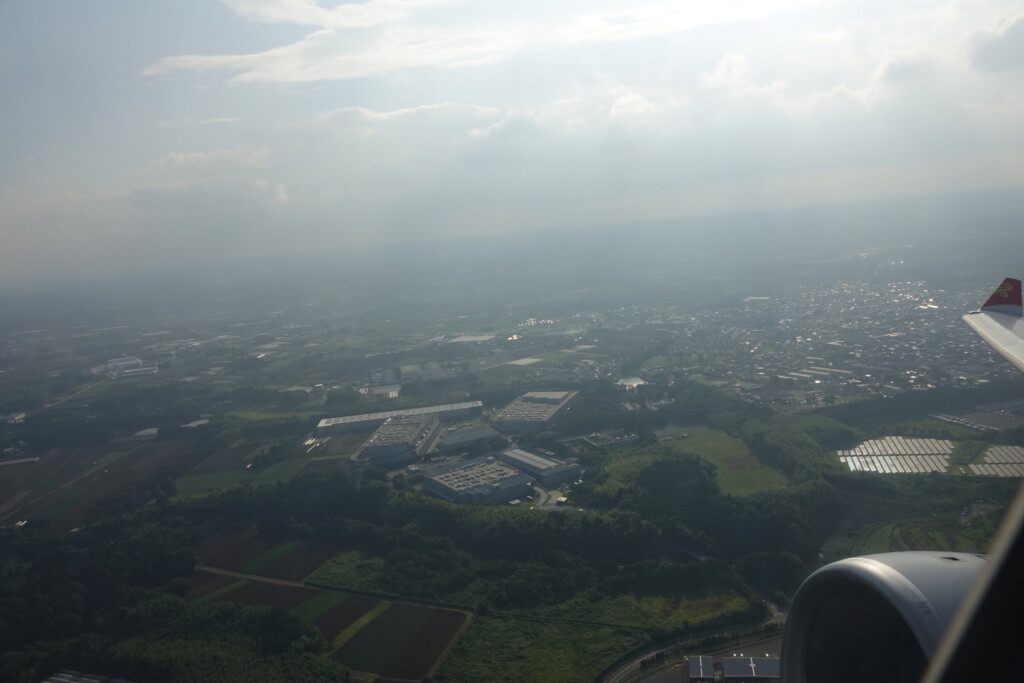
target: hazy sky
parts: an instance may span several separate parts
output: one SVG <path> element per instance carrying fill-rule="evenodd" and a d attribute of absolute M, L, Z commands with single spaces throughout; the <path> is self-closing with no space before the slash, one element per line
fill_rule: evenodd
<path fill-rule="evenodd" d="M 939 2 L 767 0 L 699 2 L 392 0 L 342 2 L 307 0 L 0 0 L 0 282 L 187 261 L 464 234 L 484 234 L 912 196 L 1024 188 L 1024 11 L 1019 1 Z"/>

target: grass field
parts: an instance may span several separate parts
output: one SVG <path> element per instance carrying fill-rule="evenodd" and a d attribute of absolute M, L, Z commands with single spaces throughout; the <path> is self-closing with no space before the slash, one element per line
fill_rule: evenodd
<path fill-rule="evenodd" d="M 826 562 L 830 562 L 848 557 L 860 555 L 887 552 L 902 549 L 894 538 L 892 533 L 897 525 L 890 523 L 885 524 L 876 524 L 845 531 L 829 540 L 824 544 L 821 552 Z"/>
<path fill-rule="evenodd" d="M 574 357 L 576 353 L 565 351 L 551 351 L 535 357 L 537 357 L 545 361 L 559 361 Z"/>
<path fill-rule="evenodd" d="M 906 545 L 912 550 L 946 550 L 973 553 L 985 553 L 989 551 L 989 541 L 994 535 L 996 523 L 986 524 L 983 519 L 963 526 L 959 519 L 946 519 L 912 520 L 899 526 L 900 535 Z"/>
<path fill-rule="evenodd" d="M 454 681 L 506 681 L 512 683 L 547 683 L 551 681 L 589 683 L 621 657 L 649 639 L 642 631 L 621 628 L 529 620 L 493 615 L 482 615 L 475 618 L 440 668 L 438 678 Z"/>
<path fill-rule="evenodd" d="M 326 562 L 308 578 L 310 582 L 336 588 L 360 591 L 376 591 L 380 589 L 376 580 L 384 561 L 380 558 L 364 555 L 360 550 L 340 552 Z"/>
<path fill-rule="evenodd" d="M 137 449 L 133 449 L 130 451 L 109 452 L 104 455 L 89 469 L 84 473 L 88 475 L 113 463 Z"/>
<path fill-rule="evenodd" d="M 678 360 L 662 355 L 655 355 L 645 360 L 642 364 L 640 369 L 643 370 L 654 368 L 665 368 L 675 366 L 678 362 Z"/>
<path fill-rule="evenodd" d="M 717 483 L 724 494 L 743 496 L 762 491 L 783 488 L 786 483 L 785 477 L 776 471 L 760 464 L 750 453 L 742 442 L 721 432 L 702 427 L 676 428 L 689 436 L 684 439 L 675 439 L 663 442 L 677 452 L 687 452 L 695 454 L 717 467 Z"/>
<path fill-rule="evenodd" d="M 175 482 L 179 495 L 186 495 L 215 489 L 226 488 L 244 482 L 250 482 L 261 485 L 283 482 L 298 476 L 311 460 L 306 457 L 297 457 L 283 461 L 254 474 L 249 470 L 244 469 L 206 474 L 188 475 L 179 478 Z"/>
<path fill-rule="evenodd" d="M 569 601 L 548 607 L 523 611 L 524 614 L 541 617 L 596 622 L 613 626 L 646 630 L 654 629 L 675 630 L 686 626 L 695 625 L 717 617 L 727 618 L 731 614 L 739 614 L 750 607 L 749 602 L 733 590 L 722 593 L 692 598 L 676 595 L 668 596 L 640 596 L 633 594 L 616 595 L 595 600 L 587 595 L 580 595 Z"/>

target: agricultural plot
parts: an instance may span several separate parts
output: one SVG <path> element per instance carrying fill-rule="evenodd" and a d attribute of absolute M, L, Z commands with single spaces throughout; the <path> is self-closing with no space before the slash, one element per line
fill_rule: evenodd
<path fill-rule="evenodd" d="M 192 578 L 192 585 L 185 597 L 197 602 L 229 601 L 244 605 L 273 606 L 290 612 L 303 621 L 319 628 L 327 644 L 327 652 L 340 662 L 358 671 L 385 677 L 416 680 L 428 676 L 458 635 L 468 617 L 467 613 L 426 605 L 398 602 L 363 596 L 353 596 L 304 586 L 284 585 L 239 579 L 197 569 Z"/>
<path fill-rule="evenodd" d="M 260 605 L 276 607 L 288 611 L 295 609 L 318 596 L 320 592 L 312 588 L 277 585 L 251 581 L 223 595 L 219 599 L 232 601 L 240 604 L 256 606 Z"/>
<path fill-rule="evenodd" d="M 189 474 L 181 477 L 174 482 L 180 494 L 195 494 L 217 489 L 230 487 L 243 482 L 250 482 L 258 485 L 273 484 L 289 480 L 299 475 L 310 461 L 310 457 L 293 457 L 278 463 L 260 472 L 243 469 L 201 474 Z"/>
<path fill-rule="evenodd" d="M 277 544 L 258 536 L 256 528 L 251 525 L 243 525 L 217 534 L 203 541 L 197 549 L 201 562 L 210 566 L 300 582 L 330 558 L 338 550 L 335 545 L 324 542 L 298 540 Z"/>
<path fill-rule="evenodd" d="M 380 591 L 377 581 L 383 562 L 382 558 L 363 553 L 357 550 L 352 550 L 339 553 L 326 562 L 309 577 L 310 582 L 344 590 L 367 591 Z"/>
<path fill-rule="evenodd" d="M 292 545 L 279 554 L 260 566 L 258 573 L 277 578 L 299 581 L 304 579 L 318 568 L 332 556 L 337 550 L 337 546 L 325 542 L 307 541 L 301 541 Z M 271 550 L 290 545 L 291 544 L 283 544 L 278 546 Z"/>
<path fill-rule="evenodd" d="M 713 619 L 722 621 L 738 617 L 751 609 L 751 603 L 734 590 L 723 590 L 703 595 L 644 596 L 630 593 L 594 599 L 588 595 L 578 596 L 568 601 L 552 606 L 520 611 L 525 616 L 562 619 L 568 621 L 579 620 L 641 630 L 655 628 L 666 631 L 676 630 L 687 625 L 696 625 Z"/>
<path fill-rule="evenodd" d="M 320 629 L 330 643 L 340 634 L 354 624 L 378 605 L 380 601 L 375 598 L 353 596 L 348 598 L 314 618 L 309 622 Z M 304 605 L 293 612 L 298 616 L 304 609 Z"/>
<path fill-rule="evenodd" d="M 217 452 L 188 472 L 188 476 L 204 475 L 243 470 L 250 460 L 255 451 L 251 445 L 233 448 L 228 448 Z"/>
<path fill-rule="evenodd" d="M 191 577 L 191 585 L 185 596 L 188 600 L 197 600 L 211 596 L 219 591 L 222 591 L 233 584 L 238 584 L 245 583 L 236 578 L 200 570 L 196 570 Z"/>
<path fill-rule="evenodd" d="M 366 625 L 345 644 L 334 656 L 337 661 L 355 670 L 400 679 L 420 679 L 429 675 L 431 669 L 457 634 L 467 616 L 460 612 L 421 605 L 394 603 Z"/>
<path fill-rule="evenodd" d="M 269 550 L 274 546 L 272 542 L 258 536 L 257 530 L 254 525 L 240 525 L 209 537 L 198 545 L 197 550 L 201 563 L 221 568 L 241 571 L 242 566 Z"/>
<path fill-rule="evenodd" d="M 649 640 L 649 635 L 643 631 L 584 623 L 568 624 L 556 621 L 531 620 L 527 621 L 500 615 L 487 615 L 474 618 L 451 652 L 445 659 L 438 673 L 440 679 L 456 681 L 514 681 L 518 683 L 547 683 L 551 681 L 586 683 L 596 680 L 602 671 L 627 653 Z"/>
<path fill-rule="evenodd" d="M 9 519 L 45 518 L 50 520 L 55 531 L 68 530 L 82 525 L 93 507 L 102 500 L 146 478 L 161 467 L 174 461 L 189 449 L 190 441 L 113 441 L 100 447 L 81 449 L 54 449 L 43 454 L 36 462 L 6 467 L 0 488 L 2 517 Z"/>

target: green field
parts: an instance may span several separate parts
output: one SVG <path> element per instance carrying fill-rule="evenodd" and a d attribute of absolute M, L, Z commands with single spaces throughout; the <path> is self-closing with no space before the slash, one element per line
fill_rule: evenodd
<path fill-rule="evenodd" d="M 717 466 L 717 483 L 724 494 L 743 496 L 762 491 L 783 488 L 786 483 L 785 477 L 776 471 L 760 464 L 750 453 L 744 444 L 722 432 L 702 427 L 691 427 L 687 428 L 674 428 L 677 433 L 685 433 L 689 436 L 684 439 L 678 438 L 661 442 L 678 452 L 692 453 Z M 659 433 L 672 433 L 668 430 Z"/>
<path fill-rule="evenodd" d="M 579 595 L 568 601 L 548 607 L 521 611 L 524 615 L 599 623 L 611 626 L 649 630 L 673 631 L 717 618 L 727 619 L 729 615 L 741 613 L 750 608 L 750 602 L 734 591 L 730 591 L 698 597 L 673 596 L 640 596 L 632 593 L 598 598 L 591 595 Z"/>
<path fill-rule="evenodd" d="M 535 356 L 545 361 L 559 361 L 574 357 L 576 353 L 565 351 L 554 351 Z"/>
<path fill-rule="evenodd" d="M 589 683 L 621 657 L 648 640 L 648 634 L 634 629 L 520 619 L 505 616 L 481 615 L 476 617 L 442 665 L 435 679 L 442 681 L 502 681 L 528 683 L 547 683 L 551 681 Z"/>
<path fill-rule="evenodd" d="M 380 570 L 383 565 L 383 559 L 367 555 L 357 550 L 339 553 L 326 562 L 307 579 L 310 583 L 357 591 L 379 591 L 379 586 L 377 580 Z"/>
<path fill-rule="evenodd" d="M 909 548 L 915 550 L 946 550 L 971 553 L 985 553 L 989 551 L 989 540 L 995 535 L 997 520 L 978 519 L 965 525 L 957 518 L 934 518 L 926 520 L 911 520 L 899 526 L 900 535 Z"/>
<path fill-rule="evenodd" d="M 194 475 L 186 475 L 176 480 L 175 484 L 179 495 L 185 495 L 229 487 L 244 482 L 249 482 L 260 485 L 279 483 L 293 478 L 301 473 L 311 459 L 306 457 L 299 457 L 289 459 L 271 466 L 265 470 L 256 473 L 243 469 L 225 472 Z"/>
<path fill-rule="evenodd" d="M 678 361 L 663 355 L 655 355 L 645 360 L 642 364 L 640 369 L 643 370 L 654 368 L 661 368 L 674 367 Z"/>
<path fill-rule="evenodd" d="M 113 463 L 137 449 L 138 447 L 129 451 L 113 452 L 109 452 L 104 455 L 92 466 L 84 474 L 86 475 L 91 474 Z"/>

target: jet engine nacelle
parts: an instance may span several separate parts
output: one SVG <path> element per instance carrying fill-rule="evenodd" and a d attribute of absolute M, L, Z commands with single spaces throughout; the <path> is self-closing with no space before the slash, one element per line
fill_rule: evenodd
<path fill-rule="evenodd" d="M 919 680 L 959 605 L 987 562 L 984 555 L 940 552 L 896 552 L 844 559 L 817 570 L 806 579 L 795 596 L 786 621 L 781 655 L 782 680 L 788 683 L 914 683 Z"/>

